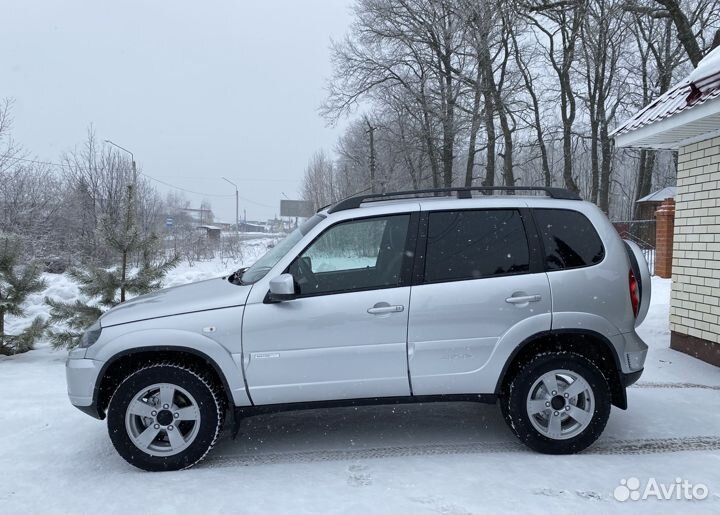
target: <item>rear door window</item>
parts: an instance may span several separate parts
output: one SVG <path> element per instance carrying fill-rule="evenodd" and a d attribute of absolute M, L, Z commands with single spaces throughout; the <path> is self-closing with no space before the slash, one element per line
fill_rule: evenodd
<path fill-rule="evenodd" d="M 425 272 L 425 282 L 437 282 L 473 279 L 529 272 L 529 250 L 522 219 L 518 210 L 511 209 L 499 210 L 469 210 L 446 212 L 430 212 L 429 219 Z"/>
<path fill-rule="evenodd" d="M 591 266 L 602 261 L 604 254 L 604 248 L 601 240 L 591 222 L 582 214 L 576 211 L 555 209 L 534 209 L 533 213 L 543 240 L 546 258 L 546 267 L 548 271 L 552 271 Z"/>

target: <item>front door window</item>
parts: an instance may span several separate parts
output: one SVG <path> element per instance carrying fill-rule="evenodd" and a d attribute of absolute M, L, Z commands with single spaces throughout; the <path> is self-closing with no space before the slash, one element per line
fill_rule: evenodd
<path fill-rule="evenodd" d="M 402 280 L 403 261 L 410 216 L 406 214 L 341 222 L 328 229 L 307 248 L 300 255 L 290 266 L 288 270 L 295 279 L 299 296 L 336 293 L 399 286 Z"/>

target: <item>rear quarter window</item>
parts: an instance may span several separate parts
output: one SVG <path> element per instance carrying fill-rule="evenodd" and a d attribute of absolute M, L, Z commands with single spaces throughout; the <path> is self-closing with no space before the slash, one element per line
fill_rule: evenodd
<path fill-rule="evenodd" d="M 576 211 L 556 209 L 534 209 L 533 213 L 543 242 L 546 259 L 546 270 L 553 271 L 591 266 L 602 261 L 605 253 L 602 242 L 591 222 L 582 214 Z"/>

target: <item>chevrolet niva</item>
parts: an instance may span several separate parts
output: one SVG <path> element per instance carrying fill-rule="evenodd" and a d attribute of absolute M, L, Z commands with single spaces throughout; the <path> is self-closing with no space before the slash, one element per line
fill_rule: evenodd
<path fill-rule="evenodd" d="M 651 283 L 648 267 L 637 245 L 623 240 L 599 208 L 566 190 L 550 188 L 461 188 L 354 196 L 320 210 L 248 268 L 224 277 L 167 289 L 129 300 L 107 312 L 83 334 L 79 346 L 70 352 L 66 366 L 69 398 L 78 409 L 107 422 L 112 444 L 126 461 L 144 470 L 177 470 L 195 465 L 213 448 L 227 417 L 235 435 L 243 417 L 271 411 L 346 405 L 444 401 L 497 402 L 511 430 L 530 448 L 543 453 L 562 454 L 582 451 L 597 439 L 607 423 L 611 405 L 627 409 L 626 388 L 641 375 L 648 347 L 635 332 L 649 308 Z M 525 194 L 536 189 L 545 196 Z"/>

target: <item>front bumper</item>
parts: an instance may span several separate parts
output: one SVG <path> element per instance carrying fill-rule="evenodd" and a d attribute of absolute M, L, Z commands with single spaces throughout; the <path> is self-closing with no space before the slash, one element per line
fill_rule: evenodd
<path fill-rule="evenodd" d="M 68 397 L 71 403 L 82 411 L 96 418 L 101 418 L 97 411 L 95 404 L 97 399 L 95 395 L 98 376 L 102 368 L 103 362 L 95 360 L 83 358 L 76 358 L 71 354 L 66 363 L 66 377 Z"/>

